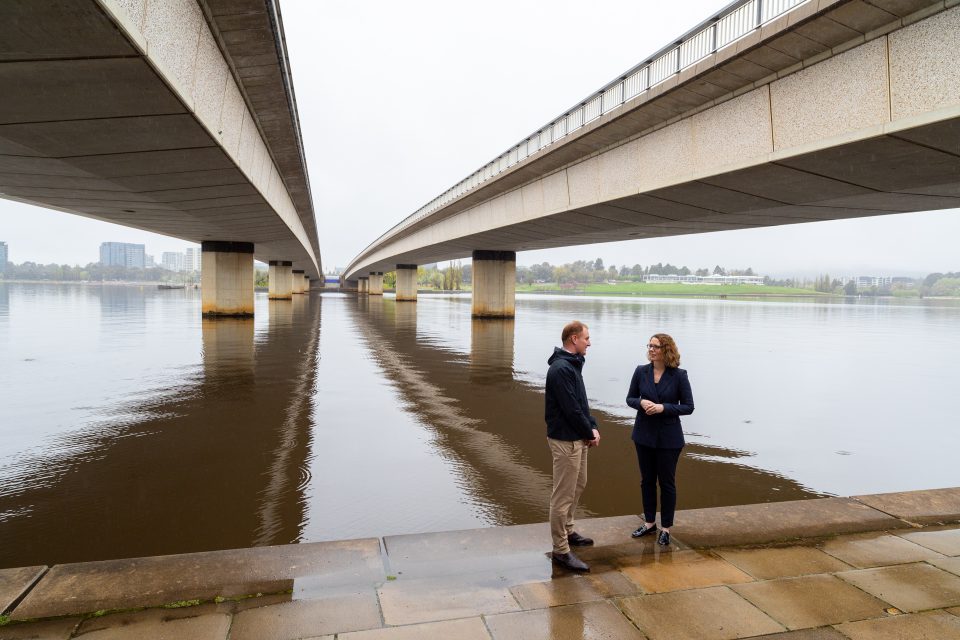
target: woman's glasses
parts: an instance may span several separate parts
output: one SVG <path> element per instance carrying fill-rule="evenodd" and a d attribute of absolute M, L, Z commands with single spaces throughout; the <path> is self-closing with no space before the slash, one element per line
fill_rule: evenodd
<path fill-rule="evenodd" d="M 646 346 L 647 350 L 651 350 L 658 351 L 662 349 L 662 345 L 647 344 Z"/>

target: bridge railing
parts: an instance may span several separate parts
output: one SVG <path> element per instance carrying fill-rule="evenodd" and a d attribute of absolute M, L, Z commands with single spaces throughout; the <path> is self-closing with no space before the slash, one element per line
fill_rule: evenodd
<path fill-rule="evenodd" d="M 538 153 L 604 115 L 621 107 L 626 103 L 687 68 L 757 30 L 764 24 L 811 0 L 738 0 L 722 10 L 713 18 L 699 25 L 656 53 L 643 63 L 631 69 L 556 118 L 421 207 L 387 231 L 365 248 L 357 257 L 363 257 L 373 247 L 521 162 Z"/>

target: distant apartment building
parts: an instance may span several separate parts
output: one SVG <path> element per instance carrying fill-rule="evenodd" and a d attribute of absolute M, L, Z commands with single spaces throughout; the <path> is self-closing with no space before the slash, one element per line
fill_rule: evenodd
<path fill-rule="evenodd" d="M 116 242 L 105 242 L 100 244 L 100 264 L 104 266 L 120 266 L 130 268 L 145 268 L 145 245 L 141 244 L 124 243 Z"/>
<path fill-rule="evenodd" d="M 858 289 L 868 289 L 872 287 L 876 287 L 879 288 L 892 285 L 893 277 L 883 276 L 857 276 L 852 278 Z"/>
<path fill-rule="evenodd" d="M 152 268 L 156 266 L 156 264 L 154 256 L 146 253 L 145 258 L 145 268 Z"/>
<path fill-rule="evenodd" d="M 0 273 L 6 272 L 6 267 L 8 260 L 8 246 L 6 242 L 0 241 Z"/>
<path fill-rule="evenodd" d="M 185 252 L 184 263 L 184 270 L 188 272 L 200 271 L 201 267 L 201 254 L 199 248 L 192 247 L 188 247 Z"/>
<path fill-rule="evenodd" d="M 699 276 L 695 275 L 668 275 L 650 274 L 644 277 L 644 281 L 651 283 L 672 283 L 695 284 L 707 284 L 716 285 L 731 284 L 764 285 L 764 276 L 755 276 L 732 275 L 730 276 L 718 275 Z"/>
<path fill-rule="evenodd" d="M 902 276 L 855 276 L 844 279 L 845 282 L 853 281 L 856 285 L 858 289 L 885 288 L 894 285 L 899 285 L 905 288 L 909 288 L 913 287 L 915 283 L 913 278 Z"/>
<path fill-rule="evenodd" d="M 162 268 L 172 271 L 179 272 L 183 271 L 185 267 L 185 254 L 178 252 L 163 252 L 161 258 L 161 264 Z"/>

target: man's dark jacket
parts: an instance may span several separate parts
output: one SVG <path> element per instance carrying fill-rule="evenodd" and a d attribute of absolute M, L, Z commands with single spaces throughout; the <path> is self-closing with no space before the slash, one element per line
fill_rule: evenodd
<path fill-rule="evenodd" d="M 582 376 L 582 368 L 585 361 L 583 356 L 570 353 L 560 348 L 556 348 L 548 360 L 549 368 L 546 381 L 545 417 L 548 437 L 553 439 L 566 441 L 583 440 L 592 440 L 596 421 L 590 414 L 585 387 Z"/>

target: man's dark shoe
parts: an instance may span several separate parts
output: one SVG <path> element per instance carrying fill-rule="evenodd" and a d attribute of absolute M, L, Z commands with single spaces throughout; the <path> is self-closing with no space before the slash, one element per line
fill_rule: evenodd
<path fill-rule="evenodd" d="M 645 522 L 630 535 L 634 538 L 639 538 L 653 533 L 657 531 L 656 525 L 647 525 Z"/>
<path fill-rule="evenodd" d="M 552 558 L 553 562 L 570 570 L 582 572 L 590 572 L 589 566 L 578 558 L 573 553 L 569 552 L 565 554 L 552 553 Z"/>
<path fill-rule="evenodd" d="M 657 541 L 659 545 L 665 546 L 669 546 L 671 542 L 670 533 L 667 531 L 661 531 Z"/>
<path fill-rule="evenodd" d="M 595 544 L 593 539 L 581 536 L 578 532 L 573 532 L 568 535 L 568 543 L 573 546 L 591 546 Z"/>

